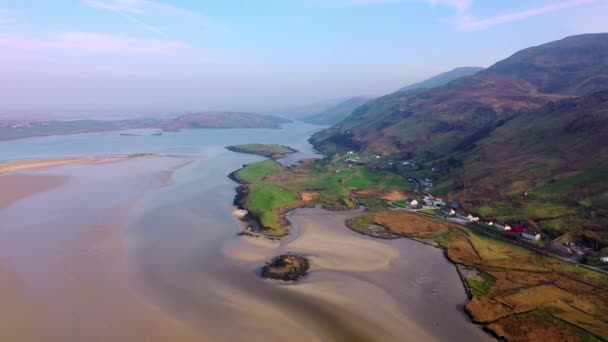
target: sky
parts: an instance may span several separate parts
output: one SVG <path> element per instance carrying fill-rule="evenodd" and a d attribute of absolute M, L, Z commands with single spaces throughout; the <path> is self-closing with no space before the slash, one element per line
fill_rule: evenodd
<path fill-rule="evenodd" d="M 521 49 L 577 34 L 608 31 L 608 0 L 256 0 L 52 0 L 0 0 L 0 115 L 111 117 L 139 115 L 166 115 L 213 110 L 276 113 L 307 104 L 353 96 L 381 96 L 407 85 L 459 66 L 489 66 Z"/>

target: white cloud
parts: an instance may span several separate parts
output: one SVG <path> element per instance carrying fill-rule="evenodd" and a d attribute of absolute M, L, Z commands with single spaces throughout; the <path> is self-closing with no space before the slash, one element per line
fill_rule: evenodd
<path fill-rule="evenodd" d="M 493 17 L 482 19 L 475 19 L 467 15 L 463 16 L 460 26 L 462 29 L 471 30 L 477 30 L 508 23 L 520 20 L 565 9 L 579 7 L 598 2 L 602 0 L 568 0 L 566 1 L 562 1 L 548 5 L 500 15 Z"/>

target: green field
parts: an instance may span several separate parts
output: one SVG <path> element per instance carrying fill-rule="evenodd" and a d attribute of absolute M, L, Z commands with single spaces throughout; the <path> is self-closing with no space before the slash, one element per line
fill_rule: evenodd
<path fill-rule="evenodd" d="M 275 184 L 266 182 L 259 182 L 254 184 L 251 184 L 249 188 L 250 192 L 246 202 L 247 208 L 259 218 L 260 222 L 263 226 L 272 230 L 272 235 L 277 236 L 281 236 L 285 234 L 286 230 L 280 222 L 279 216 L 275 212 L 297 202 L 297 198 L 293 193 L 286 190 Z"/>
<path fill-rule="evenodd" d="M 346 167 L 338 161 L 324 160 L 299 164 L 290 168 L 282 168 L 277 162 L 270 160 L 250 164 L 235 173 L 235 177 L 242 182 L 246 183 L 249 191 L 244 206 L 254 214 L 265 228 L 270 229 L 273 236 L 279 236 L 286 233 L 288 229 L 280 218 L 289 209 L 300 206 L 310 206 L 318 204 L 338 210 L 357 207 L 354 197 L 358 197 L 362 204 L 372 210 L 382 210 L 386 208 L 385 202 L 370 195 L 353 195 L 356 191 L 361 190 L 406 189 L 411 186 L 401 175 L 385 170 L 374 170 L 365 166 Z"/>
<path fill-rule="evenodd" d="M 253 163 L 246 166 L 242 169 L 236 172 L 235 175 L 241 181 L 249 183 L 254 181 L 258 181 L 271 174 L 279 172 L 282 170 L 281 166 L 276 162 L 272 160 L 264 160 L 264 161 Z"/>

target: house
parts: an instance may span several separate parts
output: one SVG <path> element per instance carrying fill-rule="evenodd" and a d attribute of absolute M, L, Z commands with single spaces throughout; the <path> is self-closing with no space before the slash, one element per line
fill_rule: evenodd
<path fill-rule="evenodd" d="M 408 205 L 413 207 L 418 205 L 419 203 L 416 199 L 412 198 L 407 198 L 406 201 Z"/>
<path fill-rule="evenodd" d="M 515 232 L 516 233 L 521 234 L 526 231 L 526 227 L 522 226 L 513 226 L 515 227 L 511 227 L 511 231 Z"/>
<path fill-rule="evenodd" d="M 457 217 L 464 219 L 470 222 L 477 222 L 479 221 L 479 217 L 476 217 L 469 213 L 463 212 L 457 214 Z"/>
<path fill-rule="evenodd" d="M 424 204 L 428 206 L 434 206 L 434 199 L 430 198 L 424 198 L 423 201 Z"/>
<path fill-rule="evenodd" d="M 350 155 L 354 154 L 354 151 L 348 151 L 349 156 Z"/>
<path fill-rule="evenodd" d="M 494 226 L 494 221 L 490 220 L 487 220 L 483 221 L 483 225 L 484 224 L 488 226 Z"/>
<path fill-rule="evenodd" d="M 429 181 L 421 181 L 421 185 L 427 188 L 431 188 L 433 187 L 433 183 Z"/>
<path fill-rule="evenodd" d="M 511 230 L 511 226 L 504 222 L 495 222 L 494 226 L 499 229 L 504 231 L 508 231 Z"/>
<path fill-rule="evenodd" d="M 529 240 L 538 241 L 541 239 L 541 235 L 538 233 L 534 231 L 528 230 L 524 230 L 521 234 L 522 237 Z"/>
<path fill-rule="evenodd" d="M 600 261 L 604 263 L 608 263 L 608 256 L 604 257 L 602 257 L 601 256 Z"/>
<path fill-rule="evenodd" d="M 446 205 L 446 203 L 441 199 L 439 198 L 437 198 L 433 200 L 433 205 L 440 207 L 442 207 Z"/>
<path fill-rule="evenodd" d="M 466 218 L 471 222 L 479 222 L 479 217 L 473 216 L 474 215 L 470 215 Z"/>
<path fill-rule="evenodd" d="M 460 206 L 460 204 L 456 202 L 449 202 L 447 205 L 450 207 L 454 209 L 458 209 Z"/>
<path fill-rule="evenodd" d="M 450 216 L 455 216 L 456 214 L 455 210 L 448 207 L 446 207 L 441 210 L 441 212 L 444 214 Z"/>

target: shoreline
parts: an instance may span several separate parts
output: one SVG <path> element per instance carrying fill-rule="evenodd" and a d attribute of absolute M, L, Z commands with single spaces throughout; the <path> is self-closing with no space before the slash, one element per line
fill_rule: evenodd
<path fill-rule="evenodd" d="M 308 208 L 304 206 L 297 207 L 280 214 L 280 220 L 288 223 L 289 230 L 286 235 L 279 237 L 272 237 L 263 233 L 263 229 L 258 217 L 252 214 L 243 203 L 247 196 L 247 183 L 240 180 L 235 174 L 247 165 L 243 165 L 242 167 L 229 173 L 227 177 L 240 185 L 235 188 L 236 193 L 232 204 L 238 209 L 247 211 L 247 215 L 236 219 L 242 224 L 243 230 L 237 235 L 266 239 L 270 241 L 287 241 L 283 238 L 290 236 L 293 225 L 288 217 L 298 209 Z M 465 306 L 472 300 L 473 296 L 471 291 L 460 268 L 465 266 L 454 261 L 448 256 L 447 249 L 443 248 L 437 244 L 430 243 L 421 238 L 412 237 L 402 234 L 395 233 L 386 227 L 380 226 L 389 234 L 394 237 L 390 238 L 368 234 L 350 228 L 346 219 L 341 223 L 348 229 L 360 235 L 368 237 L 375 240 L 392 240 L 404 238 L 436 249 L 440 249 L 445 260 L 449 262 L 456 271 L 462 287 L 467 298 L 466 302 L 459 306 L 459 310 L 464 314 L 468 322 L 475 326 L 480 327 L 487 335 L 500 341 L 501 337 L 497 333 L 488 328 L 488 325 L 480 322 L 476 322 L 474 318 Z M 364 206 L 360 205 L 361 215 L 370 212 Z M 345 212 L 351 211 L 352 209 L 342 210 L 323 208 L 330 211 Z"/>

